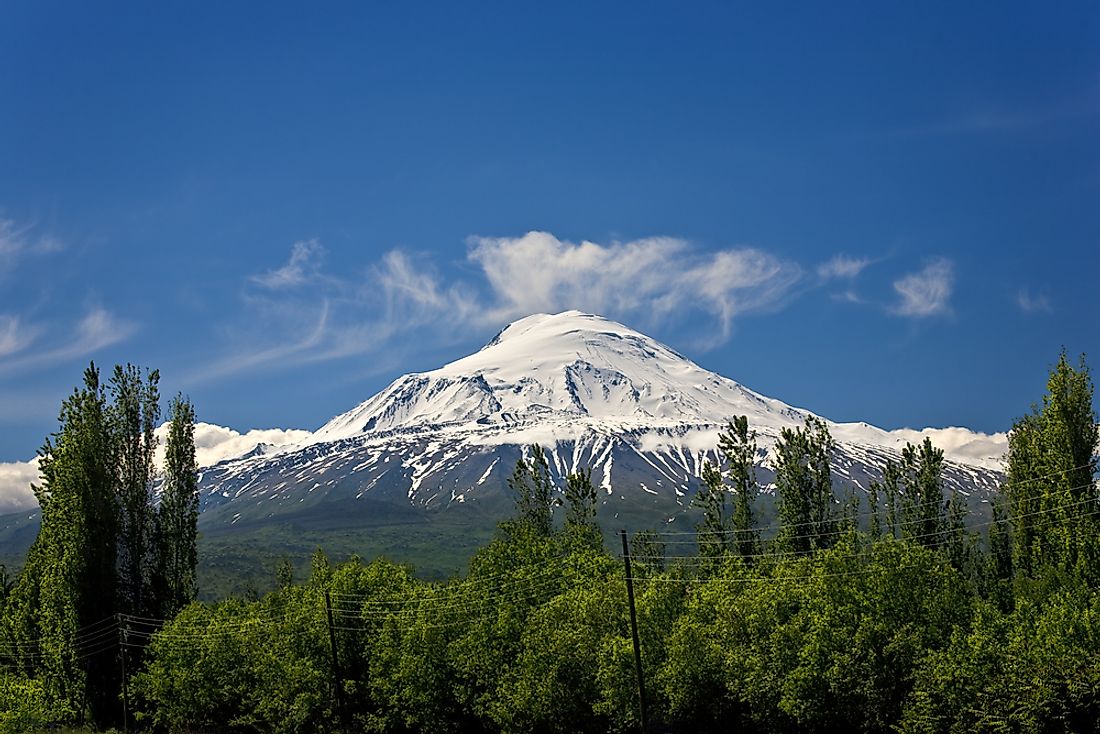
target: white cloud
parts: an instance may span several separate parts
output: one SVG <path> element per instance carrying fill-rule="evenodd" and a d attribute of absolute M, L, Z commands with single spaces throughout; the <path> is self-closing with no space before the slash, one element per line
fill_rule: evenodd
<path fill-rule="evenodd" d="M 26 344 L 6 352 L 2 349 L 4 323 L 0 321 L 0 375 L 36 368 L 44 368 L 90 355 L 98 350 L 124 340 L 136 330 L 136 325 L 115 315 L 100 307 L 93 307 L 85 313 L 68 337 L 36 352 L 19 353 Z M 26 342 L 27 336 L 21 337 L 17 334 L 13 339 L 21 339 Z M 13 341 L 14 346 L 19 346 L 18 342 Z M 10 359 L 3 358 L 11 355 Z"/>
<path fill-rule="evenodd" d="M 243 434 L 233 429 L 212 424 L 200 422 L 195 425 L 196 460 L 200 468 L 214 465 L 221 461 L 245 455 L 262 445 L 270 450 L 297 444 L 305 440 L 311 435 L 310 431 L 295 429 L 253 429 Z M 0 515 L 37 507 L 37 501 L 30 488 L 31 484 L 40 484 L 38 458 L 25 462 L 0 463 Z M 168 423 L 164 423 L 155 430 L 159 443 L 154 460 L 159 468 L 163 463 Z"/>
<path fill-rule="evenodd" d="M 32 483 L 36 485 L 40 481 L 37 458 L 24 462 L 0 463 L 0 514 L 4 514 L 37 507 L 37 502 L 30 488 Z"/>
<path fill-rule="evenodd" d="M 253 429 L 243 434 L 231 428 L 198 421 L 195 425 L 195 435 L 196 459 L 199 467 L 208 467 L 224 460 L 241 456 L 250 452 L 260 445 L 276 448 L 292 445 L 302 442 L 311 435 L 310 431 L 295 429 Z M 164 461 L 164 443 L 167 436 L 169 423 L 165 423 L 158 427 L 156 434 L 160 441 L 155 458 L 159 467 Z"/>
<path fill-rule="evenodd" d="M 283 266 L 263 274 L 251 276 L 251 281 L 265 288 L 274 289 L 290 288 L 301 285 L 313 279 L 318 273 L 325 251 L 317 239 L 294 242 L 289 261 Z"/>
<path fill-rule="evenodd" d="M 446 286 L 427 263 L 399 250 L 391 251 L 357 277 L 330 275 L 311 265 L 307 276 L 300 243 L 294 244 L 289 267 L 297 261 L 301 268 L 301 280 L 295 275 L 273 277 L 251 276 L 247 281 L 263 287 L 244 293 L 244 301 L 250 313 L 248 320 L 234 324 L 226 333 L 235 346 L 224 357 L 202 364 L 184 382 L 202 382 L 251 370 L 298 365 L 378 352 L 389 347 L 395 333 L 430 328 L 436 335 L 450 333 L 471 323 L 478 309 L 474 297 L 466 293 L 461 284 Z M 310 289 L 274 288 L 274 283 L 287 285 L 309 281 Z M 309 252 L 319 252 L 320 245 L 313 240 Z"/>
<path fill-rule="evenodd" d="M 1053 309 L 1049 300 L 1045 294 L 1032 295 L 1028 289 L 1024 288 L 1017 293 L 1016 302 L 1021 311 L 1028 313 L 1052 313 Z"/>
<path fill-rule="evenodd" d="M 831 296 L 832 300 L 846 303 L 859 304 L 866 303 L 865 299 L 853 290 L 850 289 L 845 291 L 833 293 Z"/>
<path fill-rule="evenodd" d="M 543 231 L 512 238 L 470 238 L 466 260 L 478 267 L 474 276 L 447 282 L 428 258 L 393 249 L 360 275 L 335 275 L 321 271 L 317 259 L 322 247 L 316 240 L 295 244 L 286 266 L 246 280 L 254 286 L 243 294 L 250 318 L 236 323 L 226 334 L 235 346 L 224 356 L 197 369 L 189 381 L 204 381 L 255 369 L 297 365 L 390 350 L 396 334 L 431 334 L 433 341 L 461 338 L 535 312 L 580 309 L 648 324 L 673 318 L 692 325 L 712 343 L 727 340 L 737 317 L 782 306 L 801 277 L 800 267 L 751 247 L 702 253 L 680 238 L 653 238 L 605 244 L 563 241 Z M 307 282 L 311 288 L 295 289 L 288 286 Z"/>
<path fill-rule="evenodd" d="M 942 257 L 932 261 L 921 271 L 906 276 L 894 282 L 893 287 L 901 298 L 892 310 L 899 315 L 917 318 L 921 318 L 950 313 L 949 300 L 953 291 L 954 279 L 954 270 L 952 262 Z"/>
<path fill-rule="evenodd" d="M 683 240 L 664 237 L 600 244 L 588 241 L 571 243 L 544 232 L 531 232 L 519 238 L 471 238 L 469 259 L 479 265 L 490 287 L 489 319 L 500 323 L 532 313 L 579 309 L 616 317 L 638 318 L 644 321 L 699 310 L 715 320 L 720 340 L 727 339 L 737 316 L 781 306 L 801 276 L 801 268 L 754 248 L 727 249 L 712 253 L 700 253 Z"/>
<path fill-rule="evenodd" d="M 0 315 L 0 358 L 20 352 L 32 343 L 36 335 L 37 329 L 25 327 L 18 316 Z"/>
<path fill-rule="evenodd" d="M 81 356 L 126 339 L 132 334 L 136 327 L 133 323 L 119 318 L 103 308 L 94 307 L 79 322 L 76 330 L 77 340 L 62 352 L 66 358 Z"/>
<path fill-rule="evenodd" d="M 888 434 L 895 437 L 899 448 L 906 443 L 918 444 L 928 437 L 936 447 L 942 449 L 948 459 L 1001 471 L 1004 467 L 1004 461 L 1008 448 L 1008 434 L 1003 432 L 988 434 L 958 427 L 926 428 L 918 430 L 904 428 L 891 431 Z"/>
<path fill-rule="evenodd" d="M 444 285 L 438 275 L 429 267 L 403 251 L 394 250 L 385 254 L 380 265 L 373 269 L 366 288 L 382 287 L 389 321 L 399 318 L 417 322 L 444 314 L 453 322 L 466 322 L 477 318 L 480 308 L 474 295 L 460 284 Z"/>
<path fill-rule="evenodd" d="M 840 278 L 852 279 L 858 276 L 872 261 L 868 258 L 860 258 L 852 257 L 842 254 L 838 254 L 829 260 L 818 265 L 817 270 L 818 276 L 825 280 Z"/>
<path fill-rule="evenodd" d="M 35 238 L 29 235 L 34 229 L 33 225 L 21 225 L 10 219 L 0 218 L 0 277 L 11 271 L 24 255 L 37 255 L 48 254 L 60 251 L 63 247 L 62 243 L 57 239 L 48 235 Z"/>

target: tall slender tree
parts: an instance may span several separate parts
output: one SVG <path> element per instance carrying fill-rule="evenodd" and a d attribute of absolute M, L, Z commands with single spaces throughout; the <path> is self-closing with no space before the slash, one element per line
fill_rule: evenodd
<path fill-rule="evenodd" d="M 806 554 L 813 550 L 831 547 L 836 536 L 835 502 L 833 494 L 829 456 L 834 444 L 825 422 L 813 416 L 808 416 L 804 427 L 784 428 L 776 445 L 776 482 L 779 505 L 780 529 L 778 539 L 780 546 L 797 554 Z"/>
<path fill-rule="evenodd" d="M 1083 355 L 1074 369 L 1064 351 L 1049 375 L 1041 406 L 1034 406 L 1031 413 L 1018 420 L 1010 433 L 1006 488 L 1013 531 L 1014 567 L 1018 573 L 1033 575 L 1046 566 L 1082 574 L 1093 581 L 1100 581 L 1100 549 L 1097 538 L 1100 523 L 1095 514 L 1100 507 L 1095 480 L 1100 435 L 1093 406 L 1093 384 Z"/>
<path fill-rule="evenodd" d="M 169 427 L 166 441 L 165 462 L 159 505 L 155 513 L 156 565 L 154 576 L 157 581 L 159 616 L 169 619 L 195 598 L 197 591 L 197 520 L 199 512 L 198 475 L 194 437 L 195 411 L 191 402 L 178 395 L 171 401 Z"/>
<path fill-rule="evenodd" d="M 920 445 L 907 444 L 902 451 L 901 478 L 902 482 L 904 523 L 903 537 L 913 540 L 927 547 L 936 548 L 945 546 L 948 527 L 942 472 L 944 459 L 942 450 L 935 447 L 927 436 Z"/>
<path fill-rule="evenodd" d="M 591 468 L 582 468 L 567 475 L 564 491 L 565 516 L 564 530 L 569 539 L 583 546 L 597 549 L 602 546 L 602 538 L 597 516 L 597 491 L 591 480 Z"/>
<path fill-rule="evenodd" d="M 58 429 L 39 449 L 41 484 L 34 488 L 41 510 L 41 527 L 6 606 L 6 628 L 36 654 L 23 661 L 23 670 L 44 680 L 50 708 L 58 720 L 80 720 L 87 712 L 97 726 L 119 723 L 121 678 L 115 648 L 110 647 L 111 621 L 121 612 L 155 617 L 173 611 L 194 596 L 196 480 L 193 435 L 194 412 L 189 403 L 174 402 L 167 471 L 167 504 L 155 512 L 153 498 L 155 430 L 159 415 L 159 372 L 143 372 L 131 365 L 116 367 L 106 385 L 102 381 L 94 363 L 85 371 L 83 385 L 61 404 Z M 171 595 L 154 595 L 156 577 L 170 580 Z M 159 527 L 163 525 L 171 539 L 162 563 Z M 173 605 L 166 610 L 158 600 L 170 597 Z"/>
<path fill-rule="evenodd" d="M 118 552 L 120 567 L 119 581 L 121 610 L 146 617 L 158 610 L 152 608 L 149 584 L 154 564 L 153 545 L 154 522 L 152 496 L 155 473 L 154 457 L 157 441 L 154 431 L 160 416 L 159 403 L 159 372 L 154 370 L 143 375 L 139 368 L 129 364 L 124 367 L 116 365 L 110 381 L 111 404 L 109 410 L 117 488 L 121 517 Z"/>
<path fill-rule="evenodd" d="M 86 700 L 96 718 L 110 720 L 110 708 L 117 699 L 118 679 L 111 655 L 86 656 L 78 644 L 78 631 L 103 622 L 116 612 L 117 577 L 116 572 L 118 530 L 120 526 L 106 396 L 94 363 L 84 372 L 84 384 L 62 403 L 58 429 L 39 451 L 41 484 L 33 488 L 41 510 L 41 526 L 12 596 L 16 626 L 26 638 L 38 641 L 41 658 L 32 665 L 43 677 L 51 707 L 64 719 L 79 716 Z"/>
<path fill-rule="evenodd" d="M 699 535 L 699 549 L 701 557 L 716 559 L 724 555 L 728 548 L 730 529 L 726 506 L 727 489 L 723 480 L 721 469 L 710 461 L 705 461 L 701 473 L 701 486 L 691 502 L 702 510 L 703 517 L 697 528 Z"/>
<path fill-rule="evenodd" d="M 517 513 L 514 527 L 541 537 L 550 537 L 553 530 L 553 508 L 554 504 L 553 485 L 545 452 L 539 444 L 532 444 L 529 450 L 529 455 L 520 457 L 510 478 L 507 483 L 514 494 Z"/>
<path fill-rule="evenodd" d="M 727 464 L 727 473 L 734 496 L 734 505 L 730 521 L 735 550 L 745 560 L 750 561 L 759 553 L 759 540 L 753 506 L 758 492 L 755 463 L 757 450 L 756 432 L 750 429 L 747 416 L 734 416 L 719 437 L 719 449 L 724 456 Z"/>

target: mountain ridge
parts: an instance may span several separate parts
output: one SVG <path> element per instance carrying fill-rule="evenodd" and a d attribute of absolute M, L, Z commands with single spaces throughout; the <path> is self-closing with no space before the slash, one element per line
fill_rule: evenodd
<path fill-rule="evenodd" d="M 705 461 L 720 462 L 716 436 L 733 415 L 747 415 L 760 445 L 757 462 L 765 495 L 772 491 L 773 447 L 784 429 L 800 426 L 812 412 L 760 394 L 699 365 L 644 334 L 597 315 L 569 311 L 558 314 L 536 314 L 510 324 L 478 351 L 430 371 L 403 375 L 352 409 L 337 416 L 299 442 L 245 458 L 230 459 L 204 471 L 202 485 L 210 523 L 218 516 L 224 524 L 294 514 L 296 506 L 322 502 L 322 498 L 363 500 L 364 496 L 434 510 L 477 501 L 504 504 L 507 475 L 531 443 L 545 447 L 556 480 L 582 467 L 592 469 L 606 511 L 615 514 L 625 500 L 651 507 L 664 523 L 686 513 Z M 824 418 L 838 444 L 832 460 L 836 482 L 865 492 L 887 460 L 897 460 L 906 440 L 920 440 L 927 432 L 890 432 L 866 423 L 837 423 Z M 997 436 L 987 438 L 964 429 L 947 429 L 954 440 L 945 475 L 945 485 L 982 500 L 995 490 L 1000 478 Z"/>

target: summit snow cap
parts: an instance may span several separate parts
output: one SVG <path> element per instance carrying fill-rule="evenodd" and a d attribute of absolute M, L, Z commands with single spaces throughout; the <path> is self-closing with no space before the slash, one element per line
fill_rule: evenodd
<path fill-rule="evenodd" d="M 602 316 L 572 310 L 556 314 L 533 314 L 509 324 L 480 350 L 431 372 L 407 374 L 352 410 L 334 418 L 312 435 L 308 444 L 399 432 L 460 433 L 479 443 L 522 443 L 537 440 L 546 443 L 572 439 L 589 430 L 613 434 L 659 432 L 687 437 L 684 429 L 692 427 L 693 442 L 704 442 L 733 415 L 745 415 L 766 441 L 785 427 L 801 425 L 810 412 L 757 393 L 730 379 L 705 369 L 655 339 Z M 833 434 L 839 441 L 898 450 L 908 440 L 920 440 L 926 435 L 943 445 L 949 459 L 997 470 L 1006 445 L 1003 434 L 988 436 L 957 428 L 887 431 L 865 423 L 828 423 Z"/>

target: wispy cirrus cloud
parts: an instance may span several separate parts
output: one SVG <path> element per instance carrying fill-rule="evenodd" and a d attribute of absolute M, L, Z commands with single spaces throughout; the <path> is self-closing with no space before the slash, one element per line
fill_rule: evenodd
<path fill-rule="evenodd" d="M 262 274 L 249 276 L 252 282 L 266 289 L 279 289 L 296 287 L 315 279 L 319 274 L 325 252 L 317 238 L 295 242 L 292 246 L 290 260 L 282 266 Z"/>
<path fill-rule="evenodd" d="M 817 275 L 824 280 L 841 279 L 853 279 L 859 276 L 865 268 L 873 262 L 870 258 L 862 257 L 854 257 L 843 254 L 838 254 L 829 260 L 819 264 L 817 268 Z"/>
<path fill-rule="evenodd" d="M 430 332 L 438 342 L 458 338 L 535 312 L 579 309 L 649 323 L 676 318 L 689 323 L 701 323 L 700 333 L 712 344 L 728 340 L 737 318 L 782 307 L 803 275 L 800 266 L 748 246 L 703 253 L 683 239 L 660 237 L 602 244 L 589 241 L 570 242 L 545 232 L 531 232 L 518 237 L 471 237 L 467 243 L 467 261 L 476 268 L 471 276 L 447 281 L 427 257 L 393 249 L 357 276 L 337 276 L 319 267 L 324 250 L 317 240 L 295 243 L 284 266 L 247 278 L 242 297 L 252 315 L 247 324 L 235 324 L 227 334 L 238 347 L 194 373 L 192 380 L 207 380 L 249 370 L 322 361 L 384 351 L 398 333 Z"/>
<path fill-rule="evenodd" d="M 476 309 L 474 302 L 459 285 L 445 285 L 428 262 L 417 262 L 415 257 L 399 250 L 391 251 L 357 275 L 338 276 L 315 267 L 324 250 L 314 239 L 308 249 L 310 266 L 306 269 L 303 248 L 296 242 L 287 265 L 265 274 L 262 279 L 249 275 L 241 297 L 249 314 L 247 322 L 229 325 L 225 336 L 237 346 L 193 371 L 184 382 L 200 383 L 248 371 L 274 369 L 380 352 L 390 345 L 395 334 L 422 328 L 434 330 L 437 335 L 450 333 L 469 324 Z"/>
<path fill-rule="evenodd" d="M 69 329 L 24 313 L 0 313 L 0 377 L 36 369 L 41 369 L 88 356 L 100 349 L 128 338 L 136 330 L 136 325 L 99 306 L 90 306 Z M 65 249 L 59 239 L 46 234 L 36 234 L 34 224 L 19 224 L 14 220 L 0 217 L 0 280 L 14 271 L 25 258 L 35 256 L 47 256 Z"/>
<path fill-rule="evenodd" d="M 35 350 L 27 350 L 28 339 L 16 333 L 12 338 L 13 349 L 6 352 L 0 347 L 0 376 L 17 372 L 48 367 L 89 356 L 101 349 L 129 338 L 138 329 L 136 324 L 120 317 L 101 307 L 96 306 L 87 310 L 74 327 L 65 336 L 56 338 Z M 45 328 L 33 327 L 36 333 L 46 333 Z M 3 323 L 0 321 L 0 341 L 3 340 Z"/>
<path fill-rule="evenodd" d="M 922 270 L 905 276 L 893 282 L 893 287 L 899 297 L 898 302 L 890 309 L 897 315 L 914 318 L 924 318 L 950 313 L 950 300 L 954 285 L 954 264 L 946 258 L 936 258 L 928 263 Z"/>
<path fill-rule="evenodd" d="M 20 224 L 11 219 L 0 218 L 0 277 L 4 277 L 14 269 L 21 259 L 27 256 L 42 255 L 58 252 L 63 249 L 63 244 L 57 238 L 47 235 L 34 235 L 35 226 L 31 224 Z"/>
<path fill-rule="evenodd" d="M 1018 307 L 1022 312 L 1030 314 L 1039 313 L 1053 313 L 1053 308 L 1047 296 L 1042 293 L 1034 294 L 1027 288 L 1023 288 L 1016 293 L 1016 303 Z"/>
<path fill-rule="evenodd" d="M 557 311 L 575 308 L 617 317 L 653 321 L 667 318 L 673 314 L 700 314 L 714 325 L 718 342 L 729 338 L 735 319 L 745 315 L 781 307 L 803 275 L 800 266 L 749 246 L 702 253 L 685 240 L 665 237 L 601 244 L 589 241 L 572 243 L 545 232 L 531 232 L 516 238 L 471 237 L 468 258 L 479 266 L 489 286 L 488 315 L 493 321 L 506 321 L 538 311 Z"/>
<path fill-rule="evenodd" d="M 23 350 L 32 344 L 40 330 L 38 327 L 25 325 L 19 316 L 0 314 L 0 359 L 13 355 Z"/>

